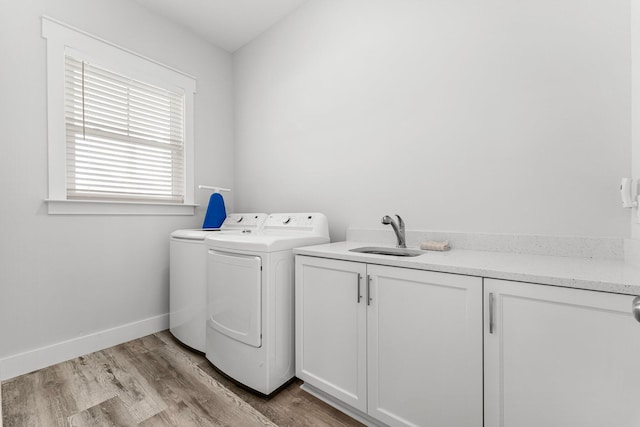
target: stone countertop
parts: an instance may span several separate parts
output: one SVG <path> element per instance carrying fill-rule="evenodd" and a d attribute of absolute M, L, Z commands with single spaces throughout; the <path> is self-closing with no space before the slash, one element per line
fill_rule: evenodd
<path fill-rule="evenodd" d="M 349 252 L 349 249 L 366 246 L 394 247 L 392 245 L 346 241 L 320 245 L 303 247 L 293 249 L 295 254 L 349 261 L 433 271 L 515 281 L 632 295 L 640 295 L 640 268 L 620 260 L 537 255 L 510 253 L 455 249 L 443 252 L 427 251 L 422 255 L 415 257 L 403 257 Z"/>

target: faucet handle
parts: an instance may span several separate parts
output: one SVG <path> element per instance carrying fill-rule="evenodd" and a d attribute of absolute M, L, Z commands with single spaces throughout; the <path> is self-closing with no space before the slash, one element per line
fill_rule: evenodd
<path fill-rule="evenodd" d="M 398 214 L 394 215 L 398 218 L 398 224 L 401 229 L 404 229 L 405 225 L 403 220 Z"/>

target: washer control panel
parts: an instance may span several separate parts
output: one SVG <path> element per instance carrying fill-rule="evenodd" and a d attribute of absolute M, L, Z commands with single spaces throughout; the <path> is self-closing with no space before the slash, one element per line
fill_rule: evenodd
<path fill-rule="evenodd" d="M 228 214 L 221 228 L 224 229 L 240 229 L 257 230 L 261 229 L 264 223 L 267 218 L 267 214 L 261 213 L 234 213 L 232 214 Z"/>
<path fill-rule="evenodd" d="M 324 233 L 324 230 L 327 229 L 327 221 L 326 216 L 320 213 L 276 213 L 268 216 L 264 225 L 264 230 L 294 230 L 315 233 Z"/>

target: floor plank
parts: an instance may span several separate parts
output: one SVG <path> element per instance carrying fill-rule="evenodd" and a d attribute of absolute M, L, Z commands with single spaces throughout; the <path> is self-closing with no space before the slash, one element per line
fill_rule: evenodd
<path fill-rule="evenodd" d="M 123 401 L 118 397 L 114 397 L 98 404 L 68 417 L 68 425 L 72 427 L 114 426 L 135 426 L 139 423 L 132 417 Z"/>
<path fill-rule="evenodd" d="M 300 389 L 302 381 L 297 379 L 269 399 L 257 395 L 241 387 L 215 369 L 209 362 L 205 361 L 199 366 L 203 371 L 223 385 L 231 390 L 241 398 L 266 416 L 280 427 L 314 426 L 320 427 L 324 426 L 337 427 L 360 426 L 361 424 L 339 411 Z"/>
<path fill-rule="evenodd" d="M 59 375 L 62 370 L 59 364 L 52 367 L 21 376 L 2 384 L 3 392 L 2 401 L 3 411 L 3 427 L 16 427 L 31 426 L 36 427 L 67 426 L 67 416 L 77 411 L 74 396 L 70 393 L 65 393 L 60 391 L 68 389 L 68 383 L 64 377 Z"/>
<path fill-rule="evenodd" d="M 202 353 L 193 351 L 180 344 L 168 331 L 164 331 L 68 361 L 3 382 L 0 412 L 4 427 L 75 426 L 240 426 L 332 426 L 347 427 L 362 425 L 300 389 L 301 380 L 295 380 L 268 400 L 246 390 L 213 368 Z"/>

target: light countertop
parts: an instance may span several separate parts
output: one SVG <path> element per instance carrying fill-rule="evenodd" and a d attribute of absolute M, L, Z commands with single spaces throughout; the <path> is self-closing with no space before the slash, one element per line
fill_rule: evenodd
<path fill-rule="evenodd" d="M 347 241 L 304 247 L 294 249 L 294 254 L 366 263 L 491 278 L 599 291 L 640 296 L 640 268 L 619 260 L 538 255 L 455 249 L 445 252 L 427 251 L 422 255 L 415 257 L 403 257 L 349 252 L 350 249 L 366 246 L 377 246 L 394 247 L 391 245 Z"/>

